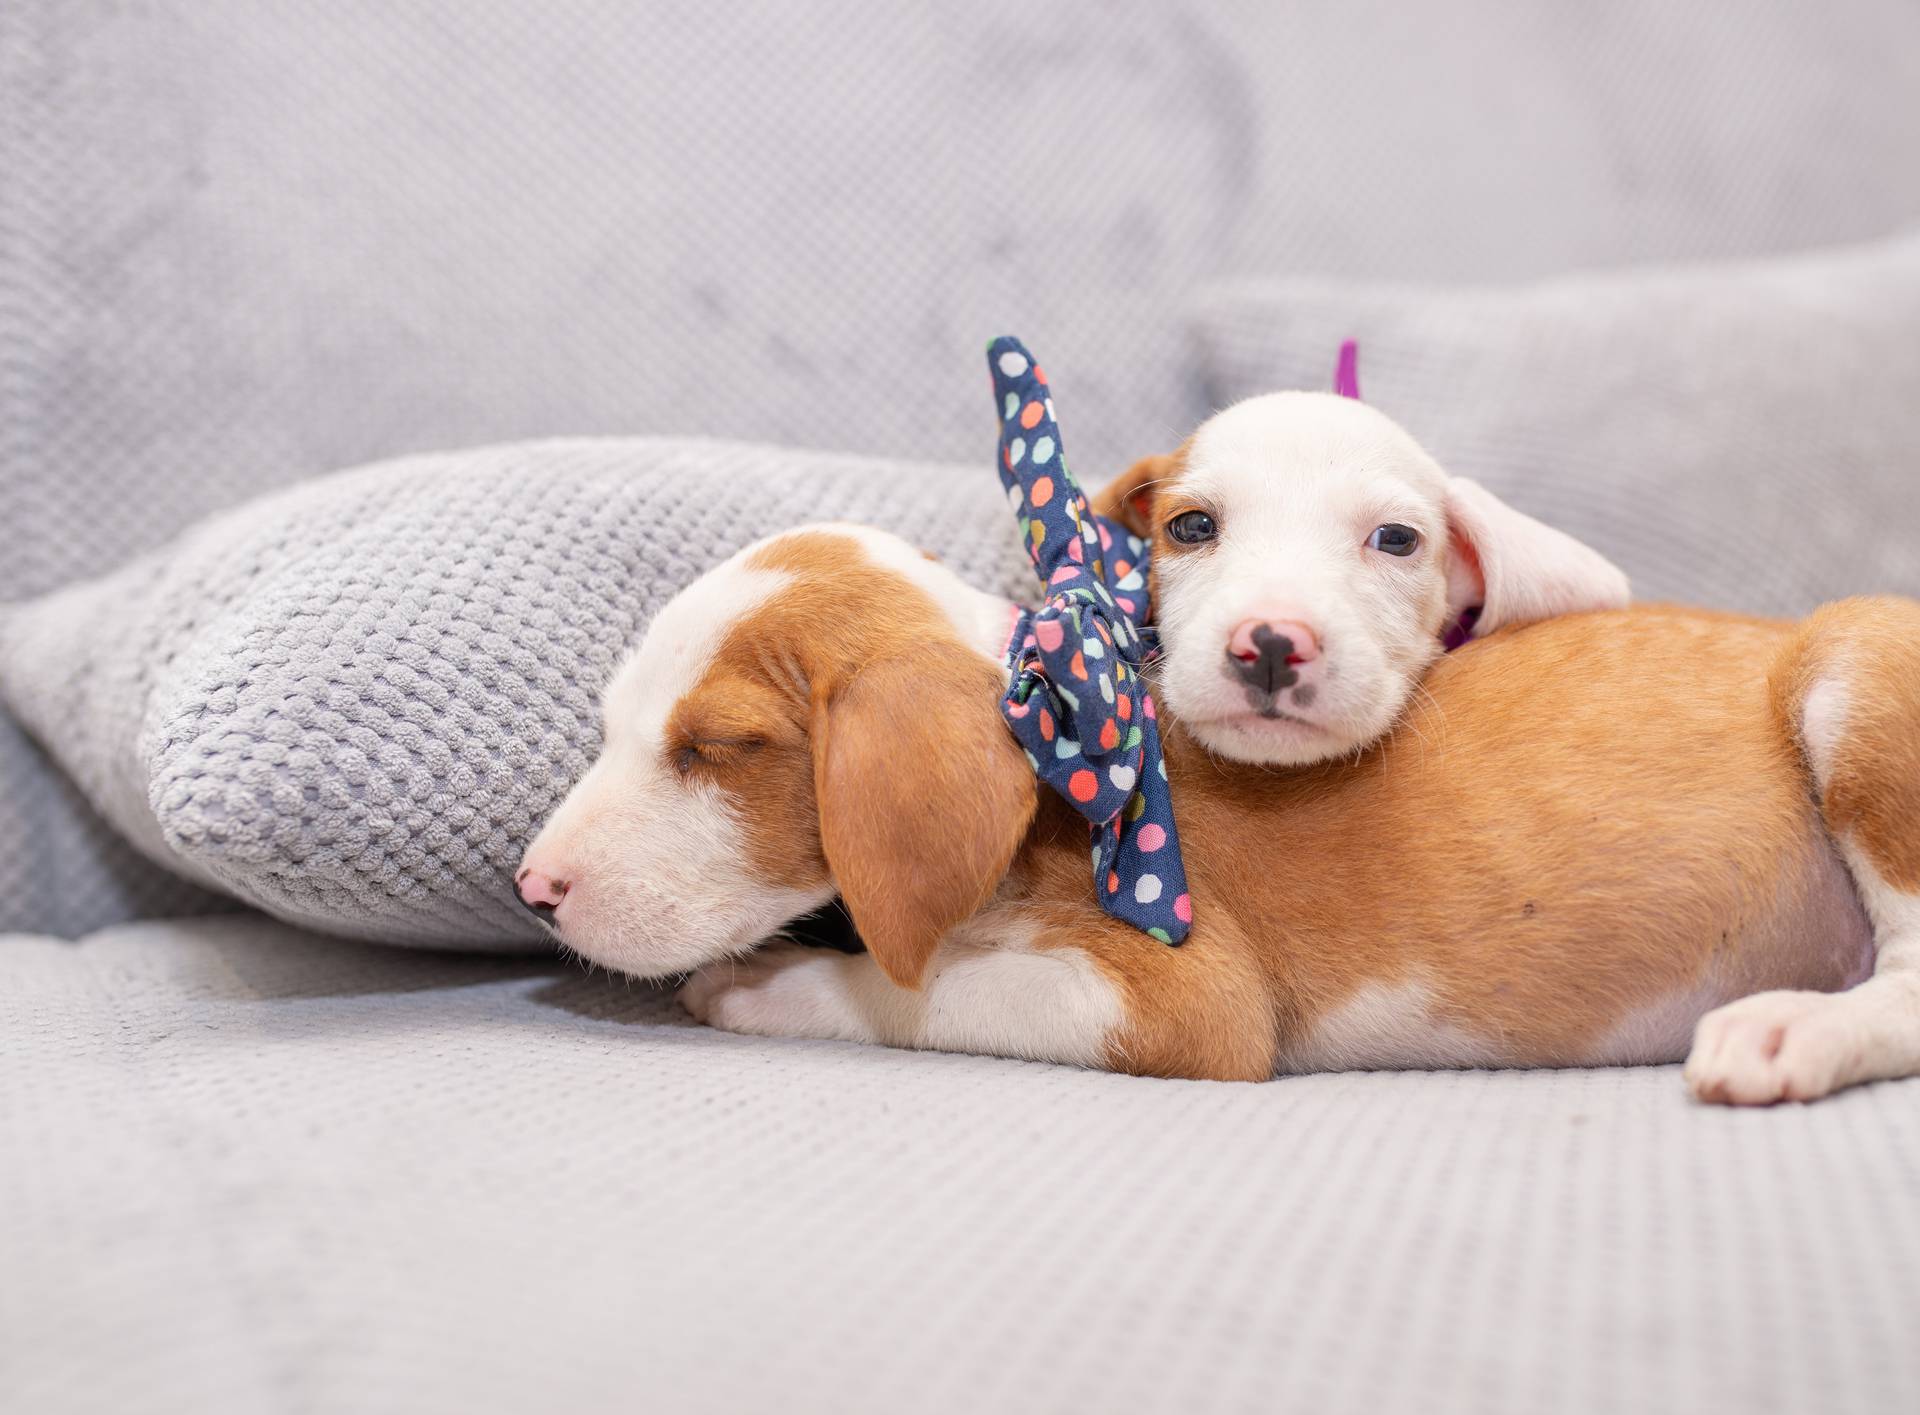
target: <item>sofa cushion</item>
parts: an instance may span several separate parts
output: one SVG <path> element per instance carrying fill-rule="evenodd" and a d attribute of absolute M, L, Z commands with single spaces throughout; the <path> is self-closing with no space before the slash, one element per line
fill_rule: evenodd
<path fill-rule="evenodd" d="M 1852 592 L 1920 592 L 1920 233 L 1874 244 L 1767 261 L 1612 272 L 1510 287 L 1451 288 L 1298 280 L 1228 284 L 1208 294 L 1197 322 L 1203 375 L 1215 407 L 1277 387 L 1328 387 L 1338 343 L 1358 338 L 1363 396 L 1408 427 L 1443 463 L 1592 544 L 1630 572 L 1637 596 L 1789 615 Z"/>
<path fill-rule="evenodd" d="M 1317 1075 L 1246 1085 L 1154 1080 L 989 1058 L 732 1035 L 696 1025 L 660 990 L 551 961 L 461 957 L 358 946 L 252 918 L 126 927 L 74 945 L 0 938 L 0 1332 L 0 1398 L 21 1415 L 320 1411 L 900 1415 L 1186 1412 L 1401 1415 L 1895 1415 L 1920 1409 L 1920 1347 L 1910 1329 L 1919 1261 L 1920 1079 L 1891 1082 L 1761 1114 L 1691 1104 L 1675 1068 Z"/>
<path fill-rule="evenodd" d="M 543 935 L 514 902 L 509 879 L 524 846 L 598 750 L 598 691 L 655 609 L 678 588 L 740 546 L 786 525 L 844 517 L 900 528 L 978 582 L 1018 593 L 1030 575 L 991 467 L 949 468 L 695 441 L 573 440 L 421 457 L 330 476 L 220 516 L 117 573 L 0 613 L 0 694 L 100 809 L 150 860 L 289 920 L 349 935 L 446 946 L 539 946 Z"/>

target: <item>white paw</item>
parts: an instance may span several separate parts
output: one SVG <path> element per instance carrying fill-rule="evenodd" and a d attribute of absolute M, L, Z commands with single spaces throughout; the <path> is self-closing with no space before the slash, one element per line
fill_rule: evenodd
<path fill-rule="evenodd" d="M 1765 1105 L 1784 1100 L 1812 1101 L 1850 1084 L 1858 1058 L 1858 1038 L 1841 995 L 1778 990 L 1746 997 L 1710 1012 L 1699 1021 L 1683 1076 L 1695 1096 L 1702 1101 L 1741 1105 Z"/>
<path fill-rule="evenodd" d="M 676 994 L 681 1006 L 697 1020 L 721 1030 L 767 1036 L 843 1037 L 850 1035 L 841 1015 L 839 969 L 843 956 L 830 951 L 772 942 L 742 957 L 714 962 L 695 972 Z"/>

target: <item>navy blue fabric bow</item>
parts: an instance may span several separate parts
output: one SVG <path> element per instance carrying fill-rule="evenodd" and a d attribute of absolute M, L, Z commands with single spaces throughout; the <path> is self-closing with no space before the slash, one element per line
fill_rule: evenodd
<path fill-rule="evenodd" d="M 1148 629 L 1147 544 L 1114 521 L 1096 515 L 1065 464 L 1046 379 L 1021 342 L 1008 336 L 990 343 L 988 354 L 1001 423 L 999 470 L 1042 586 L 1043 604 L 1017 614 L 1006 654 L 1013 678 L 1002 711 L 1039 777 L 1089 820 L 1096 891 L 1104 910 L 1166 943 L 1179 944 L 1190 931 L 1192 908 L 1178 842 L 1154 702 L 1140 677 L 1140 668 L 1157 649 Z"/>

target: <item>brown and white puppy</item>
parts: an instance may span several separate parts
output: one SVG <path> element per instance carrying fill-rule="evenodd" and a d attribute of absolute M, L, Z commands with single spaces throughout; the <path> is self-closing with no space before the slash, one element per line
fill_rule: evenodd
<path fill-rule="evenodd" d="M 1084 821 L 1041 793 L 998 713 L 1007 605 L 971 589 L 897 540 L 875 531 L 824 527 L 777 536 L 718 567 L 660 615 L 607 694 L 607 751 L 527 852 L 519 889 L 565 943 L 590 958 L 639 976 L 666 976 L 708 959 L 681 994 L 694 1014 L 732 1030 L 1002 1054 L 1169 1076 L 1250 1079 L 1316 1069 L 1624 1064 L 1681 1060 L 1697 1095 L 1734 1103 L 1813 1098 L 1858 1081 L 1920 1072 L 1920 604 L 1894 599 L 1846 601 L 1795 625 L 1659 607 L 1580 615 L 1498 632 L 1438 661 L 1400 723 L 1356 760 L 1281 771 L 1234 765 L 1169 713 L 1164 739 L 1195 912 L 1187 944 L 1170 948 L 1100 912 L 1090 890 Z M 872 952 L 853 956 L 775 945 L 739 957 L 781 921 L 839 892 Z"/>
<path fill-rule="evenodd" d="M 1485 635 L 1504 626 L 1628 603 L 1627 578 L 1594 550 L 1510 508 L 1472 481 L 1449 475 L 1406 433 L 1376 408 L 1329 393 L 1285 392 L 1249 399 L 1209 418 L 1177 452 L 1140 461 L 1096 498 L 1096 508 L 1151 542 L 1152 603 L 1164 653 L 1154 672 L 1159 696 L 1202 744 L 1229 760 L 1293 766 L 1350 754 L 1377 739 L 1400 715 L 1449 634 Z"/>

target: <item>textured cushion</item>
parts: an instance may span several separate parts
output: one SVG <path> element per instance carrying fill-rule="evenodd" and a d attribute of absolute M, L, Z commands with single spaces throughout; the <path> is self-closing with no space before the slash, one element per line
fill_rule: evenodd
<path fill-rule="evenodd" d="M 1204 376 L 1215 406 L 1278 387 L 1327 387 L 1338 342 L 1358 337 L 1363 396 L 1399 420 L 1444 463 L 1604 551 L 1631 574 L 1637 596 L 1791 615 L 1851 592 L 1920 592 L 1920 234 L 1877 244 L 1759 262 L 1599 274 L 1518 287 L 1442 289 L 1316 281 L 1232 284 L 1209 295 L 1198 323 Z"/>
<path fill-rule="evenodd" d="M 436 955 L 343 943 L 250 919 L 123 928 L 76 945 L 0 937 L 0 1407 L 26 1415 L 300 1412 L 919 1412 L 1253 1412 L 1388 1415 L 1909 1415 L 1919 1408 L 1920 1080 L 1881 1084 L 1809 1106 L 1745 1114 L 1691 1105 L 1674 1069 L 1314 1076 L 1250 1085 L 1154 1081 L 982 1058 L 734 1036 L 695 1026 L 659 991 L 554 962 Z"/>
<path fill-rule="evenodd" d="M 124 570 L 0 614 L 0 693 L 112 822 L 150 859 L 285 918 L 348 934 L 451 946 L 526 945 L 542 936 L 513 900 L 508 880 L 524 845 L 598 750 L 597 693 L 651 614 L 673 592 L 733 550 L 774 529 L 819 519 L 864 519 L 905 531 L 976 582 L 1016 592 L 1031 583 L 989 456 L 992 424 L 983 405 L 987 449 L 978 468 L 935 467 L 705 442 L 590 440 L 526 444 L 421 458 L 335 475 L 220 516 Z"/>

